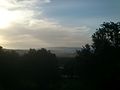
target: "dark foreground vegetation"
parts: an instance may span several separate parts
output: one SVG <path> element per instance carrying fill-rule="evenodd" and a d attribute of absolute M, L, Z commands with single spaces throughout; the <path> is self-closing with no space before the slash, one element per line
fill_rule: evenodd
<path fill-rule="evenodd" d="M 76 57 L 72 58 L 57 58 L 56 55 L 45 49 L 35 50 L 36 49 L 31 49 L 26 53 L 24 55 L 20 55 L 14 51 L 10 50 L 4 50 L 1 46 L 0 49 L 0 90 L 120 90 L 120 24 L 118 21 L 117 23 L 111 22 L 106 22 L 108 23 L 103 23 L 99 29 L 92 35 L 92 39 L 93 41 L 92 45 L 87 44 L 81 48 L 81 50 L 76 51 Z"/>

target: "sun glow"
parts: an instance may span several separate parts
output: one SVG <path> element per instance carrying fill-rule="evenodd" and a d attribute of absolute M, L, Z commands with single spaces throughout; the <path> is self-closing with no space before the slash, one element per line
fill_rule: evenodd
<path fill-rule="evenodd" d="M 17 14 L 16 14 L 11 11 L 6 10 L 2 9 L 0 9 L 0 29 L 7 28 L 12 25 L 13 22 L 16 21 L 17 17 Z"/>

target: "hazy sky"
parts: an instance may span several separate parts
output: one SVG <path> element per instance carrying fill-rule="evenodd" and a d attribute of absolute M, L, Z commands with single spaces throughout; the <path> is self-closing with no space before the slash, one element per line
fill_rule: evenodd
<path fill-rule="evenodd" d="M 99 27 L 100 24 L 107 21 L 120 21 L 120 0 L 0 0 L 0 45 L 6 48 L 31 48 L 52 47 L 78 47 L 85 44 L 86 43 L 91 43 L 91 36 L 94 31 L 95 33 L 95 29 Z"/>

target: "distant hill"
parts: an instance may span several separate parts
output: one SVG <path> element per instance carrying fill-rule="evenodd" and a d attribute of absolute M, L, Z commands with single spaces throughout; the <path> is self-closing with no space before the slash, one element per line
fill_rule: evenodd
<path fill-rule="evenodd" d="M 47 48 L 45 49 L 49 50 L 53 53 L 55 53 L 57 57 L 74 57 L 76 54 L 76 50 L 80 50 L 80 48 L 74 47 L 51 47 L 53 48 L 49 47 L 51 48 Z"/>
<path fill-rule="evenodd" d="M 76 47 L 49 47 L 45 49 L 52 51 L 51 52 L 55 54 L 56 54 L 57 57 L 74 57 L 76 54 L 76 50 L 80 50 L 80 48 Z M 21 55 L 22 55 L 28 52 L 28 49 L 24 50 L 25 49 L 5 49 L 8 50 L 14 50 Z"/>

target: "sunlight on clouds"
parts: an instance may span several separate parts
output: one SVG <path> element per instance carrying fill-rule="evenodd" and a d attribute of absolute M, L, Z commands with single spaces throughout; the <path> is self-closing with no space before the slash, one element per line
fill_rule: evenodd
<path fill-rule="evenodd" d="M 54 29 L 55 27 L 55 29 L 61 27 L 61 25 L 60 25 L 56 22 L 55 22 L 45 19 L 38 20 L 34 19 L 30 21 L 29 24 L 30 28 L 39 29 L 52 29 L 50 28 Z"/>
<path fill-rule="evenodd" d="M 4 9 L 0 9 L 0 29 L 8 28 L 15 24 L 16 23 L 25 23 L 25 21 L 26 21 L 31 18 L 31 17 L 33 14 L 33 12 L 32 11 L 28 11 L 26 12 L 30 15 L 26 15 L 25 10 L 23 12 L 22 10 L 16 11 L 11 11 Z"/>
<path fill-rule="evenodd" d="M 86 42 L 87 39 L 88 41 L 88 37 L 85 37 L 88 33 L 90 29 L 86 26 L 82 26 L 78 27 L 78 26 L 73 27 L 65 26 L 61 25 L 57 20 L 53 20 L 44 16 L 40 5 L 42 4 L 49 3 L 53 2 L 50 0 L 0 0 L 0 32 L 1 30 L 0 37 L 0 44 L 6 47 L 11 48 L 28 48 L 33 47 L 31 48 L 47 47 L 51 47 L 70 46 L 78 46 L 82 43 Z"/>
<path fill-rule="evenodd" d="M 5 48 L 7 44 L 8 46 L 8 41 L 3 37 L 5 36 L 0 36 L 0 45 L 3 45 Z"/>
<path fill-rule="evenodd" d="M 13 13 L 9 11 L 4 9 L 0 9 L 0 29 L 7 28 L 8 27 L 15 21 L 19 18 L 17 14 L 18 13 Z"/>
<path fill-rule="evenodd" d="M 23 49 L 30 48 L 36 48 L 45 47 L 50 44 L 46 42 L 37 38 L 32 36 L 33 35 L 27 34 L 22 34 L 24 35 L 20 35 L 9 37 L 10 38 L 6 37 L 2 38 L 4 37 L 0 37 L 0 41 L 1 43 L 0 44 L 5 47 L 12 48 L 10 49 L 15 48 L 19 48 Z"/>
<path fill-rule="evenodd" d="M 40 11 L 36 10 L 36 7 L 40 9 L 41 7 L 36 5 L 39 3 L 39 5 L 41 4 L 48 3 L 52 2 L 49 0 L 0 0 L 0 29 L 2 29 L 10 27 L 13 25 L 16 25 L 16 23 L 19 24 L 26 25 L 26 27 L 34 28 L 38 27 L 39 28 L 45 28 L 56 27 L 55 23 L 48 20 L 47 21 L 43 15 L 42 17 L 42 12 L 43 11 L 39 10 Z M 36 19 L 38 17 L 41 19 Z"/>
<path fill-rule="evenodd" d="M 14 4 L 12 2 L 16 0 L 0 0 L 0 7 L 9 8 L 15 7 L 14 6 Z"/>
<path fill-rule="evenodd" d="M 30 19 L 33 14 L 32 10 L 23 9 L 21 8 L 25 8 L 25 6 L 27 3 L 22 4 L 17 2 L 17 0 L 0 0 L 0 29 L 8 28 L 12 26 L 13 25 L 15 24 L 13 23 L 25 23 L 23 22 L 27 21 L 28 17 Z"/>

